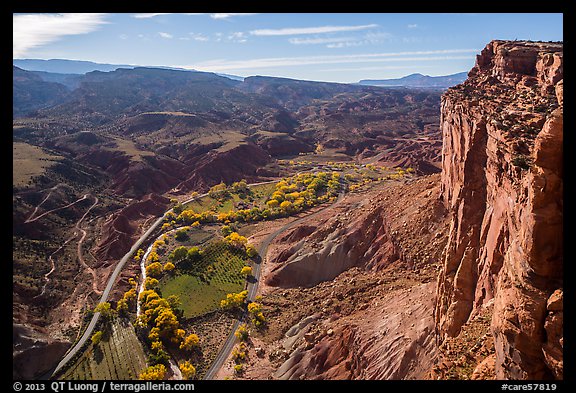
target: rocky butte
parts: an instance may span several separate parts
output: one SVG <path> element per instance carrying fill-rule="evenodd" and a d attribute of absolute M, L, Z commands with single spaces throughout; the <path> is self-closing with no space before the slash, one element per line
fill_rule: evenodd
<path fill-rule="evenodd" d="M 458 335 L 463 325 L 483 308 L 493 304 L 491 323 L 495 352 L 492 359 L 496 379 L 563 379 L 563 43 L 495 40 L 491 42 L 482 50 L 465 82 L 448 90 L 443 96 L 441 107 L 441 127 L 443 134 L 441 196 L 450 216 L 450 229 L 441 272 L 438 280 L 435 319 L 440 341 Z"/>

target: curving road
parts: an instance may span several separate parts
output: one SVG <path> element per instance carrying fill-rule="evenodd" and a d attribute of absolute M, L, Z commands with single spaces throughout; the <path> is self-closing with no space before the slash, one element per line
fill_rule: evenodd
<path fill-rule="evenodd" d="M 174 210 L 172 208 L 168 210 L 152 224 L 148 230 L 134 243 L 130 249 L 118 263 L 115 269 L 110 277 L 99 301 L 101 303 L 106 302 L 113 287 L 125 264 L 147 239 L 152 233 L 163 221 L 165 216 Z M 100 313 L 94 313 L 94 314 L 84 333 L 72 348 L 68 351 L 64 357 L 58 364 L 52 373 L 52 376 L 56 374 L 67 362 L 71 360 L 84 345 L 91 336 L 94 329 L 100 317 Z M 185 204 L 208 195 L 208 193 L 204 193 L 196 196 L 181 203 Z M 248 186 L 252 186 L 276 182 L 279 180 L 274 180 L 272 181 L 260 182 L 251 184 Z"/>
<path fill-rule="evenodd" d="M 288 223 L 266 237 L 258 249 L 258 253 L 261 257 L 260 263 L 255 264 L 253 268 L 253 274 L 255 281 L 248 284 L 248 294 L 247 299 L 249 302 L 253 301 L 257 291 L 260 278 L 261 270 L 262 266 L 266 260 L 266 256 L 268 248 L 274 239 L 280 234 L 294 226 L 312 218 L 322 212 L 326 209 L 334 206 L 343 199 L 345 192 L 341 191 L 337 200 L 333 203 L 315 212 Z M 216 358 L 209 369 L 204 376 L 203 380 L 209 380 L 213 379 L 224 363 L 230 354 L 236 341 L 235 333 L 245 316 L 240 319 L 236 320 L 228 336 Z"/>

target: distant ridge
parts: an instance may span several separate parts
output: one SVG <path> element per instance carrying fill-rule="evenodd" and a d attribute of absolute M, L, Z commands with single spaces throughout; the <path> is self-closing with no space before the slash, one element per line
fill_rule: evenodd
<path fill-rule="evenodd" d="M 113 64 L 97 63 L 89 61 L 58 59 L 42 60 L 44 59 L 13 59 L 13 64 L 22 69 L 29 71 L 40 71 L 64 74 L 84 74 L 93 71 L 100 71 L 107 72 L 116 70 L 118 68 L 135 68 L 135 65 L 123 65 Z"/>
<path fill-rule="evenodd" d="M 393 79 L 371 80 L 362 80 L 357 83 L 361 85 L 382 86 L 388 86 L 390 87 L 395 86 L 423 88 L 447 88 L 461 83 L 465 81 L 467 77 L 467 72 L 458 73 L 444 76 L 434 76 L 423 75 L 419 73 L 412 74 L 401 78 Z"/>
<path fill-rule="evenodd" d="M 141 65 L 111 64 L 105 63 L 98 63 L 89 61 L 60 59 L 51 59 L 47 60 L 41 59 L 13 59 L 13 65 L 28 71 L 37 71 L 61 74 L 85 74 L 94 71 L 109 72 L 114 71 L 119 68 L 131 69 L 141 67 Z M 143 66 L 147 68 L 155 68 L 188 71 L 194 72 L 197 70 L 163 66 Z M 215 73 L 218 75 L 226 77 L 230 79 L 242 81 L 245 78 L 235 75 Z"/>

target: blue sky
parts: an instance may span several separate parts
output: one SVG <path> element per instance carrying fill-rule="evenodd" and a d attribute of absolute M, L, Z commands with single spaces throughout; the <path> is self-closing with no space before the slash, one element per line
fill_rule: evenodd
<path fill-rule="evenodd" d="M 105 63 L 151 66 L 172 66 L 244 76 L 263 75 L 332 82 L 356 82 L 362 79 L 396 78 L 417 72 L 433 76 L 468 71 L 474 64 L 476 54 L 492 39 L 563 41 L 563 14 L 523 13 L 420 14 L 382 13 L 239 14 L 229 13 L 169 14 L 124 14 L 13 14 L 13 58 L 65 59 L 84 60 Z"/>

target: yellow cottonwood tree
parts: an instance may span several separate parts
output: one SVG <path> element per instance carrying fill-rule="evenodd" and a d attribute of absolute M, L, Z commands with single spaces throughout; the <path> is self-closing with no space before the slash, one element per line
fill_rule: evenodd
<path fill-rule="evenodd" d="M 158 365 L 150 366 L 145 369 L 140 373 L 139 378 L 141 380 L 163 380 L 166 373 L 166 367 L 162 364 L 156 364 Z"/>

